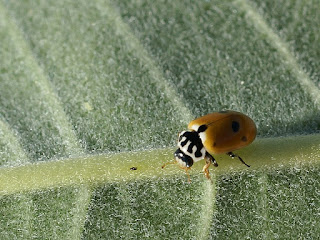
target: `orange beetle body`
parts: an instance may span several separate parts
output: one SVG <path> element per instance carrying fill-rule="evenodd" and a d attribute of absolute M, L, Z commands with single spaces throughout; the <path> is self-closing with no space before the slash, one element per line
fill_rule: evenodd
<path fill-rule="evenodd" d="M 205 148 L 210 154 L 216 154 L 227 153 L 246 146 L 250 144 L 255 139 L 257 131 L 255 124 L 252 119 L 245 115 L 239 112 L 231 111 L 225 111 L 221 112 L 215 112 L 196 119 L 190 122 L 187 128 L 196 132 L 201 125 L 206 125 L 209 127 L 202 133 L 200 133 L 200 137 Z"/>
<path fill-rule="evenodd" d="M 178 145 L 178 149 L 174 152 L 175 161 L 170 163 L 177 163 L 180 167 L 186 171 L 190 182 L 188 171 L 194 163 L 203 159 L 206 159 L 206 163 L 203 169 L 205 175 L 209 180 L 210 178 L 208 169 L 211 163 L 215 166 L 218 166 L 217 162 L 211 154 L 218 154 L 225 153 L 233 158 L 236 157 L 244 164 L 249 167 L 242 159 L 240 156 L 234 154 L 232 151 L 246 146 L 253 142 L 256 136 L 257 130 L 254 121 L 249 117 L 239 112 L 233 111 L 223 111 L 219 112 L 216 112 L 203 116 L 192 121 L 188 125 L 188 131 L 184 131 L 179 134 Z M 163 168 L 168 164 L 166 164 L 161 167 Z"/>

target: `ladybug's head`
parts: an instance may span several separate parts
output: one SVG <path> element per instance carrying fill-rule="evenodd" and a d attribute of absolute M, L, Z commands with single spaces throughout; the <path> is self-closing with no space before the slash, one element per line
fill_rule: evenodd
<path fill-rule="evenodd" d="M 182 151 L 181 150 L 180 148 L 179 148 L 175 151 L 174 156 L 177 162 L 180 166 L 180 167 L 185 168 L 187 167 L 188 168 L 192 166 L 194 162 L 192 158 L 193 157 L 191 157 L 187 155 Z"/>

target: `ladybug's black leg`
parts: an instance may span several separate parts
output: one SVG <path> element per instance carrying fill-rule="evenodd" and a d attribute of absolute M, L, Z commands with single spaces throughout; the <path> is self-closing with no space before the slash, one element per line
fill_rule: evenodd
<path fill-rule="evenodd" d="M 218 168 L 218 164 L 212 155 L 207 152 L 206 153 L 205 159 L 206 157 L 206 159 L 210 159 L 210 160 L 216 168 L 217 166 Z"/>
<path fill-rule="evenodd" d="M 212 162 L 213 164 L 213 165 L 217 167 L 218 165 L 215 159 L 208 153 L 207 152 L 205 158 L 206 162 L 205 166 L 203 168 L 204 175 L 205 175 L 207 179 L 211 180 L 209 172 L 209 168 Z"/>
<path fill-rule="evenodd" d="M 233 158 L 236 157 L 245 165 L 248 167 L 251 167 L 243 161 L 241 157 L 231 152 L 228 152 L 227 155 Z"/>

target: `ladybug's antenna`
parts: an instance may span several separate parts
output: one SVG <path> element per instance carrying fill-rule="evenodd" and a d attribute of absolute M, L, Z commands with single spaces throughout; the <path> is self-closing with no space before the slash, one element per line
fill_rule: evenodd
<path fill-rule="evenodd" d="M 246 164 L 241 157 L 231 152 L 228 152 L 227 155 L 233 158 L 236 157 L 245 165 L 248 167 L 250 167 L 250 165 Z"/>

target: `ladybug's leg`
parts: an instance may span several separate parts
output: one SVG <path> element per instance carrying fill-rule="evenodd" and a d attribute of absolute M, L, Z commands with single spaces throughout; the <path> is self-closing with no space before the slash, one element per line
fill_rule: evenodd
<path fill-rule="evenodd" d="M 243 161 L 241 157 L 231 152 L 228 152 L 227 155 L 233 158 L 236 157 L 245 165 L 248 167 L 251 167 Z"/>
<path fill-rule="evenodd" d="M 188 172 L 191 168 L 189 167 L 178 166 L 182 169 L 184 169 L 188 178 L 188 182 L 191 183 L 191 181 L 190 176 Z"/>
<path fill-rule="evenodd" d="M 190 170 L 190 167 L 186 167 L 178 166 L 181 168 L 185 170 L 188 178 L 188 179 L 189 184 L 191 182 L 189 172 L 188 174 L 188 170 Z M 177 163 L 176 159 L 175 161 L 166 163 L 163 165 L 162 164 L 162 168 L 163 168 L 170 164 L 177 164 Z"/>
<path fill-rule="evenodd" d="M 190 170 L 190 167 L 186 167 L 182 168 L 184 169 L 188 178 L 188 183 L 191 183 L 190 174 L 189 176 L 188 170 Z"/>
<path fill-rule="evenodd" d="M 212 162 L 214 166 L 217 167 L 218 165 L 216 161 L 213 157 L 213 156 L 208 153 L 207 152 L 205 158 L 206 162 L 205 166 L 203 168 L 204 175 L 208 178 L 206 179 L 211 179 L 210 176 L 209 172 L 209 168 Z"/>
<path fill-rule="evenodd" d="M 218 164 L 212 155 L 207 152 L 206 151 L 205 159 L 206 159 L 210 160 L 212 164 L 216 167 L 218 167 Z"/>
<path fill-rule="evenodd" d="M 175 159 L 173 162 L 169 162 L 164 164 L 163 166 L 162 164 L 162 168 L 163 168 L 168 165 L 171 164 L 176 164 L 177 162 Z"/>

